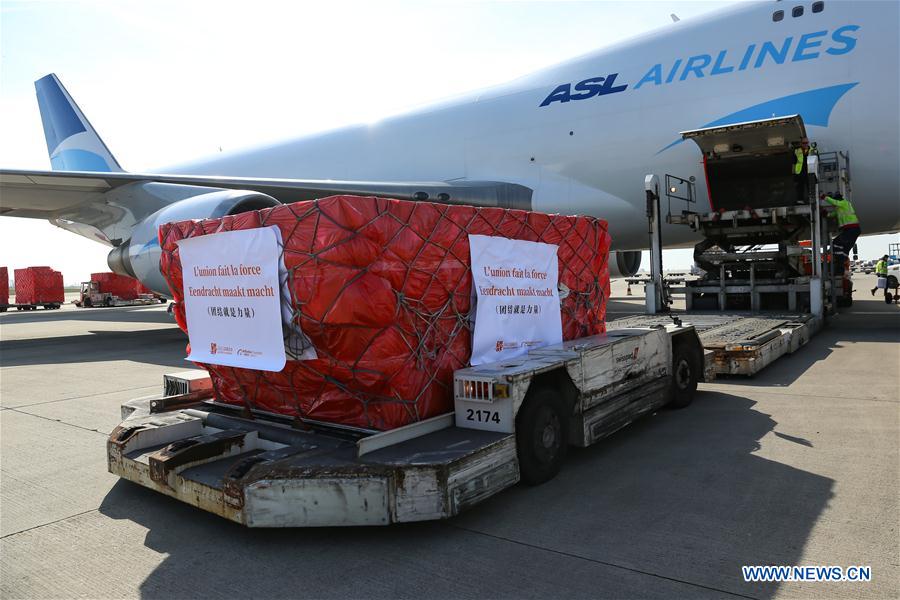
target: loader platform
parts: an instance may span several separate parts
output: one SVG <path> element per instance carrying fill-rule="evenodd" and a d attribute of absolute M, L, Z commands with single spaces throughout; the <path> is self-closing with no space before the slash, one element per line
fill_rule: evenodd
<path fill-rule="evenodd" d="M 808 313 L 729 313 L 715 312 L 703 313 L 681 313 L 629 316 L 611 322 L 607 325 L 612 328 L 645 327 L 670 324 L 674 316 L 695 327 L 705 352 L 712 353 L 712 368 L 716 375 L 733 375 L 752 376 L 782 356 L 794 352 L 806 344 L 822 325 L 821 320 Z"/>

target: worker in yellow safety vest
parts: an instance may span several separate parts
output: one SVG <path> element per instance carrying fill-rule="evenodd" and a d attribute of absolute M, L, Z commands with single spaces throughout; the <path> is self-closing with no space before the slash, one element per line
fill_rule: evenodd
<path fill-rule="evenodd" d="M 804 137 L 801 141 L 799 147 L 794 148 L 794 159 L 792 167 L 797 199 L 798 203 L 808 203 L 808 173 L 807 158 L 810 151 L 809 140 Z"/>
<path fill-rule="evenodd" d="M 887 278 L 888 274 L 888 255 L 884 255 L 876 264 L 875 269 L 875 273 L 877 278 Z M 887 282 L 885 280 L 884 290 L 886 295 L 888 293 Z M 877 286 L 870 291 L 873 297 L 878 287 L 878 286 Z"/>
<path fill-rule="evenodd" d="M 834 256 L 834 269 L 839 272 L 843 271 L 844 260 L 848 257 L 861 232 L 860 224 L 852 204 L 839 193 L 835 193 L 833 197 L 823 194 L 819 198 L 835 207 L 840 232 L 832 241 L 832 249 Z"/>

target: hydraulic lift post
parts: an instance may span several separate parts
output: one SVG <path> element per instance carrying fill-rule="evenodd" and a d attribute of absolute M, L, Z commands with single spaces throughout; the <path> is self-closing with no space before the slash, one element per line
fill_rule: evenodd
<path fill-rule="evenodd" d="M 662 261 L 662 241 L 660 211 L 659 178 L 654 174 L 646 174 L 644 184 L 647 202 L 647 214 L 649 226 L 650 252 L 650 280 L 645 287 L 646 314 L 654 314 L 668 311 L 667 295 L 664 288 Z"/>

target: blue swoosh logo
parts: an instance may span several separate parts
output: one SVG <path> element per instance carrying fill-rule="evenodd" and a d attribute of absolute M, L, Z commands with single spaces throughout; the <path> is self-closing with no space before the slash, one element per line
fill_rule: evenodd
<path fill-rule="evenodd" d="M 51 157 L 51 165 L 54 170 L 88 171 L 107 172 L 113 170 L 106 160 L 95 153 L 86 150 L 78 149 L 67 149 L 59 152 Z"/>
<path fill-rule="evenodd" d="M 778 98 L 740 110 L 705 124 L 698 128 L 716 127 L 729 124 L 760 120 L 769 118 L 799 114 L 807 125 L 827 126 L 833 108 L 843 95 L 859 83 L 855 82 L 811 90 Z M 683 142 L 683 139 L 679 139 L 659 150 L 656 154 L 661 153 Z"/>

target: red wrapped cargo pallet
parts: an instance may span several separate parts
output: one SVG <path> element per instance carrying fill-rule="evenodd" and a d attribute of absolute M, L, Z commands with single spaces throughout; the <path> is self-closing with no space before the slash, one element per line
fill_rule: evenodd
<path fill-rule="evenodd" d="M 110 272 L 104 272 L 102 273 L 91 273 L 91 280 L 98 283 L 100 292 L 112 294 L 122 300 L 135 300 L 142 292 L 143 287 L 139 281 L 131 277 L 125 276 Z"/>
<path fill-rule="evenodd" d="M 21 268 L 14 270 L 16 303 L 34 305 L 55 303 L 61 305 L 64 301 L 64 293 L 63 278 L 61 273 L 45 266 Z"/>
<path fill-rule="evenodd" d="M 422 203 L 367 197 L 337 196 L 215 219 L 164 224 L 160 229 L 161 267 L 176 301 L 174 309 L 177 322 L 185 330 L 183 284 L 177 240 L 219 232 L 277 225 L 284 244 L 282 256 L 287 269 L 295 321 L 316 347 L 317 360 L 290 361 L 277 373 L 212 365 L 199 365 L 210 372 L 218 400 L 288 415 L 369 428 L 388 430 L 452 410 L 452 378 L 454 370 L 468 365 L 472 335 L 469 318 L 472 289 L 468 234 L 480 234 L 559 245 L 559 281 L 571 290 L 561 302 L 564 340 L 605 332 L 605 306 L 609 292 L 608 253 L 610 242 L 606 222 L 597 218 L 551 215 L 517 210 Z"/>
<path fill-rule="evenodd" d="M 9 304 L 9 289 L 8 268 L 4 266 L 5 267 L 0 267 L 0 305 L 5 306 Z"/>

